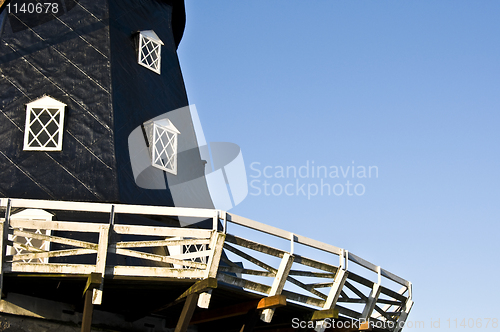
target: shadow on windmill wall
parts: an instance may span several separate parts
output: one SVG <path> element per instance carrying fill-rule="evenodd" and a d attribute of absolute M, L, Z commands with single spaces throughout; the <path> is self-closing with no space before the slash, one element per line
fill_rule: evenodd
<path fill-rule="evenodd" d="M 144 189 L 155 190 L 170 190 L 175 206 L 180 207 L 201 207 L 228 210 L 242 202 L 248 194 L 248 186 L 243 157 L 240 147 L 234 143 L 224 142 L 206 142 L 195 105 L 191 105 L 161 115 L 147 121 L 133 130 L 128 139 L 130 160 L 135 181 L 138 186 Z M 177 130 L 176 125 L 188 119 L 192 121 L 196 135 L 196 142 L 182 140 L 182 131 Z M 180 218 L 181 225 L 190 224 L 198 221 Z M 199 188 L 208 188 L 208 195 L 204 194 Z M 197 165 L 201 157 L 202 165 Z"/>

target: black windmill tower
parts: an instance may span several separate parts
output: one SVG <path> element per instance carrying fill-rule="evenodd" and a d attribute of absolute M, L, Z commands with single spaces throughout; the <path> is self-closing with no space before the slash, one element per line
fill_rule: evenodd
<path fill-rule="evenodd" d="M 214 208 L 206 182 L 190 180 L 203 178 L 206 162 L 201 158 L 178 58 L 176 51 L 184 32 L 185 12 L 183 0 L 55 0 L 48 2 L 32 0 L 0 1 L 0 196 L 6 198 L 167 206 Z M 49 281 L 27 283 L 17 279 L 9 281 L 9 287 L 16 291 L 52 299 L 49 289 L 58 288 L 58 292 L 70 298 L 81 291 L 80 287 Z M 119 222 L 149 225 L 180 225 L 177 219 L 153 219 L 146 216 L 121 216 Z M 89 220 L 89 214 L 60 211 L 52 212 L 58 220 L 78 221 Z M 137 146 L 148 152 L 146 165 L 133 163 Z M 110 298 L 117 299 L 110 306 L 129 306 L 118 289 Z M 97 216 L 90 221 L 107 222 L 107 217 Z M 179 188 L 176 199 L 170 189 L 173 185 Z M 197 226 L 204 227 L 204 220 Z M 69 262 L 60 258 L 57 262 Z"/>
<path fill-rule="evenodd" d="M 175 203 L 169 186 L 204 176 L 204 163 L 197 148 L 195 132 L 189 112 L 173 112 L 189 105 L 176 51 L 183 34 L 185 23 L 184 1 L 180 0 L 59 0 L 44 4 L 38 1 L 14 0 L 3 2 L 0 17 L 0 171 L 0 196 L 17 198 L 124 203 L 166 206 L 180 206 L 213 208 L 207 188 L 203 183 L 185 187 L 185 199 Z M 131 147 L 134 143 L 130 133 L 139 128 L 142 133 L 139 144 L 148 145 L 154 167 L 137 171 L 134 167 Z"/>

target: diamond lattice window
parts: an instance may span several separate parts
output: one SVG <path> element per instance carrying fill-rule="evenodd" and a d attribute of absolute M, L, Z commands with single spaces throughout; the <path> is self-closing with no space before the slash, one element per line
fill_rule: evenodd
<path fill-rule="evenodd" d="M 162 119 L 163 120 L 148 121 L 144 126 L 148 140 L 152 163 L 152 166 L 173 174 L 177 176 L 177 146 L 178 136 L 180 133 L 170 120 L 166 119 Z"/>
<path fill-rule="evenodd" d="M 151 30 L 139 31 L 139 34 L 138 63 L 143 66 L 159 74 L 160 74 L 161 58 L 161 46 L 163 43 L 155 33 Z"/>
<path fill-rule="evenodd" d="M 60 102 L 48 96 L 45 96 L 27 104 L 25 132 L 24 139 L 24 150 L 53 151 L 58 151 L 62 150 L 63 129 L 64 119 L 64 112 L 66 104 Z"/>

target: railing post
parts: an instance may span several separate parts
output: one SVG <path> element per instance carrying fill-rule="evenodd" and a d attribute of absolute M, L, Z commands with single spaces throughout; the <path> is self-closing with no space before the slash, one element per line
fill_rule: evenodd
<path fill-rule="evenodd" d="M 206 272 L 204 278 L 216 278 L 220 260 L 226 235 L 214 229 L 210 243 L 210 249 L 212 250 L 212 254 L 209 257 L 206 268 Z M 198 300 L 198 306 L 201 308 L 208 308 L 210 302 L 212 289 L 208 291 L 200 294 Z"/>
<path fill-rule="evenodd" d="M 406 300 L 402 312 L 397 321 L 396 326 L 393 331 L 396 332 L 400 332 L 403 328 L 406 320 L 408 316 L 413 305 L 413 302 L 410 297 Z"/>
<path fill-rule="evenodd" d="M 8 198 L 6 209 L 4 222 L 1 223 L 0 228 L 0 298 L 3 297 L 3 286 L 4 268 L 7 245 L 9 225 L 10 224 L 11 202 Z"/>
<path fill-rule="evenodd" d="M 216 231 L 218 230 L 219 214 L 220 211 L 219 210 L 215 210 L 215 214 L 213 218 L 213 230 Z"/>
<path fill-rule="evenodd" d="M 345 283 L 348 273 L 344 268 L 344 262 L 343 260 L 345 252 L 343 248 L 341 251 L 339 268 L 338 268 L 336 273 L 328 296 L 323 307 L 323 310 L 334 309 Z M 322 332 L 326 329 L 325 319 L 316 324 L 315 332 Z"/>
<path fill-rule="evenodd" d="M 222 216 L 221 216 L 223 219 L 223 233 L 226 234 L 227 234 L 227 213 L 226 211 L 222 211 Z"/>
<path fill-rule="evenodd" d="M 377 266 L 378 280 L 378 282 L 374 284 L 369 296 L 367 299 L 367 302 L 360 318 L 366 320 L 370 318 L 373 311 L 375 307 L 377 300 L 380 295 L 381 291 L 381 270 L 380 266 Z"/>
<path fill-rule="evenodd" d="M 98 248 L 97 258 L 96 263 L 96 272 L 101 274 L 101 282 L 99 288 L 95 288 L 93 291 L 92 303 L 99 306 L 102 302 L 103 285 L 106 266 L 106 263 L 109 246 L 110 235 L 114 225 L 115 213 L 115 207 L 116 206 L 112 205 L 110 215 L 109 225 L 101 226 L 100 230 Z"/>
<path fill-rule="evenodd" d="M 268 296 L 273 296 L 281 294 L 287 279 L 289 272 L 294 261 L 294 257 L 293 254 L 285 253 L 282 259 L 269 293 Z M 269 309 L 264 309 L 261 314 L 261 320 L 268 323 L 271 322 L 275 308 Z M 292 233 L 292 241 L 294 237 Z"/>

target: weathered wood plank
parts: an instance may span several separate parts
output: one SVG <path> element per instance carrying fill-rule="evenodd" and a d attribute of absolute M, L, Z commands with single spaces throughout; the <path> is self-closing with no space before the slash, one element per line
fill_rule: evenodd
<path fill-rule="evenodd" d="M 328 272 L 335 274 L 338 268 L 338 267 L 315 260 L 298 255 L 295 255 L 295 261 L 293 262 L 300 264 L 310 267 L 322 270 Z"/>
<path fill-rule="evenodd" d="M 33 273 L 68 274 L 83 275 L 87 275 L 95 271 L 95 265 L 75 264 L 59 264 L 53 263 L 47 264 L 31 263 L 15 262 L 10 263 L 5 263 L 4 272 L 24 272 Z"/>
<path fill-rule="evenodd" d="M 31 252 L 41 253 L 42 252 L 48 252 L 45 250 L 34 247 L 28 246 L 24 244 L 15 242 L 14 243 L 13 241 L 12 246 L 16 248 L 20 248 L 26 251 Z M 12 256 L 11 254 L 10 256 Z"/>
<path fill-rule="evenodd" d="M 282 258 L 286 251 L 282 250 L 249 240 L 230 234 L 226 234 L 226 242 L 232 243 L 243 247 L 277 257 Z"/>
<path fill-rule="evenodd" d="M 209 247 L 212 252 L 208 259 L 204 278 L 216 278 L 225 240 L 226 234 L 214 230 Z M 208 290 L 210 291 L 200 294 L 198 301 L 198 306 L 202 308 L 208 308 L 210 302 L 212 290 Z"/>
<path fill-rule="evenodd" d="M 289 275 L 300 276 L 310 277 L 319 278 L 323 278 L 332 279 L 336 276 L 335 275 L 334 273 L 324 273 L 308 271 L 291 270 L 289 274 Z M 326 284 L 330 284 L 331 286 L 331 283 L 324 283 Z M 325 287 L 330 287 L 328 286 L 322 286 Z"/>
<path fill-rule="evenodd" d="M 97 250 L 87 249 L 67 249 L 69 250 L 47 251 L 36 253 L 18 254 L 6 256 L 14 261 L 46 258 L 55 257 L 59 257 L 74 256 L 88 254 L 95 254 Z"/>
<path fill-rule="evenodd" d="M 182 279 L 202 279 L 204 276 L 204 271 L 197 269 L 180 269 L 160 267 L 151 267 L 129 266 L 108 266 L 106 269 L 106 275 L 125 276 L 152 277 L 168 277 Z"/>
<path fill-rule="evenodd" d="M 190 261 L 186 261 L 170 257 L 171 256 L 164 256 L 153 254 L 141 252 L 133 250 L 125 249 L 119 249 L 113 250 L 115 249 L 110 248 L 110 252 L 114 252 L 119 255 L 123 255 L 126 256 L 139 258 L 147 260 L 175 264 L 180 265 L 187 266 L 198 269 L 206 269 L 207 265 L 203 263 L 194 262 Z M 201 256 L 200 254 L 195 257 Z"/>
<path fill-rule="evenodd" d="M 361 266 L 376 273 L 378 273 L 378 266 L 367 261 L 356 255 L 349 251 L 348 260 L 353 262 Z"/>
<path fill-rule="evenodd" d="M 285 290 L 284 291 L 283 289 L 282 294 L 286 296 L 287 300 L 295 301 L 321 308 L 324 306 L 325 300 L 316 298 L 301 294 Z"/>
<path fill-rule="evenodd" d="M 48 221 L 32 220 L 14 219 L 10 221 L 13 228 L 39 229 L 50 230 L 64 231 L 85 232 L 89 232 L 98 233 L 101 226 L 106 224 L 93 223 L 89 222 L 79 222 L 57 221 Z"/>
<path fill-rule="evenodd" d="M 287 279 L 287 280 L 305 290 L 325 300 L 327 299 L 327 295 L 324 294 L 318 291 L 311 286 L 309 286 L 303 283 L 296 279 L 289 276 Z"/>
<path fill-rule="evenodd" d="M 254 270 L 241 268 L 239 267 L 233 267 L 219 266 L 218 272 L 219 271 L 220 272 L 237 273 L 250 275 L 254 275 L 268 277 L 275 277 L 276 274 L 271 272 L 265 271 Z"/>
<path fill-rule="evenodd" d="M 196 283 L 187 290 L 176 299 L 176 301 L 180 300 L 184 298 L 193 293 L 201 293 L 209 289 L 212 289 L 217 288 L 218 283 L 216 278 L 209 277 L 209 278 L 201 280 Z"/>
<path fill-rule="evenodd" d="M 212 250 L 201 250 L 203 251 L 190 252 L 177 255 L 173 255 L 167 256 L 174 259 L 183 260 L 195 258 L 206 257 L 204 258 L 212 256 L 213 252 Z"/>
<path fill-rule="evenodd" d="M 210 243 L 210 239 L 187 239 L 183 240 L 170 240 L 148 241 L 140 241 L 116 242 L 116 248 L 140 248 L 153 247 L 170 246 L 193 245 L 201 245 Z"/>
<path fill-rule="evenodd" d="M 335 246 L 331 245 L 315 240 L 302 236 L 294 234 L 290 232 L 282 230 L 278 228 L 268 225 L 246 218 L 233 214 L 227 213 L 227 220 L 239 225 L 240 225 L 263 232 L 269 234 L 288 240 L 293 236 L 295 236 L 295 242 L 338 255 L 341 253 L 341 249 Z"/>
<path fill-rule="evenodd" d="M 188 228 L 158 227 L 147 226 L 133 225 L 122 225 L 118 224 L 114 226 L 114 231 L 119 234 L 146 235 L 154 236 L 177 237 L 184 237 L 202 239 L 206 239 L 210 238 L 212 230 L 208 230 Z"/>
<path fill-rule="evenodd" d="M 84 308 L 83 313 L 82 319 L 81 332 L 91 332 L 92 319 L 93 313 L 92 292 L 92 290 L 88 290 L 85 294 Z"/>
<path fill-rule="evenodd" d="M 334 284 L 331 282 L 328 282 L 324 283 L 318 283 L 308 284 L 306 285 L 314 288 L 327 288 L 332 286 Z"/>
<path fill-rule="evenodd" d="M 216 278 L 220 281 L 224 282 L 250 290 L 266 294 L 268 294 L 271 288 L 270 286 L 265 285 L 255 282 L 239 278 L 222 273 L 218 273 Z"/>
<path fill-rule="evenodd" d="M 187 302 L 185 302 L 176 327 L 174 332 L 186 332 L 192 317 L 195 310 L 199 295 L 198 293 L 193 293 L 189 295 L 188 294 L 186 301 Z"/>
<path fill-rule="evenodd" d="M 98 250 L 98 244 L 93 243 L 89 242 L 60 237 L 58 236 L 39 234 L 23 231 L 15 229 L 13 233 L 15 236 L 30 237 L 34 239 L 37 239 L 45 241 L 79 247 L 87 249 Z"/>
<path fill-rule="evenodd" d="M 212 218 L 216 212 L 216 210 L 210 209 L 194 208 L 172 207 L 137 205 L 119 204 L 115 204 L 115 213 L 134 214 L 177 216 L 208 218 Z M 73 211 L 81 211 L 105 213 L 109 213 L 112 204 L 102 203 L 78 202 L 45 200 L 23 199 L 11 199 L 13 207 L 36 208 L 41 209 Z M 6 206 L 6 199 L 2 199 L 1 202 L 2 206 Z"/>
<path fill-rule="evenodd" d="M 247 260 L 258 266 L 267 270 L 273 273 L 277 273 L 277 269 L 276 269 L 265 263 L 233 247 L 226 243 L 224 246 L 224 248 Z"/>

